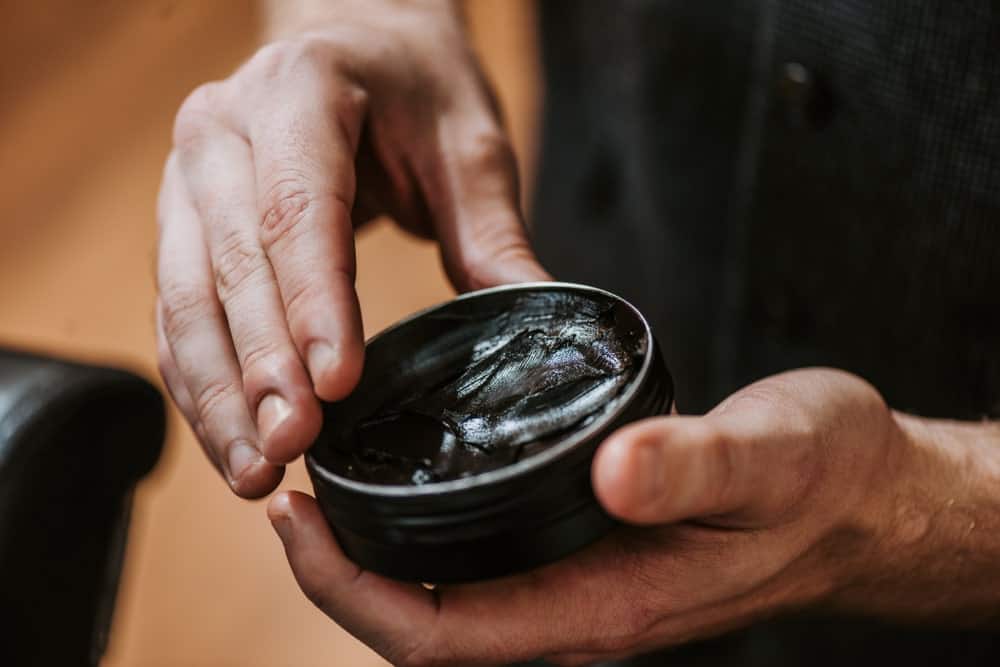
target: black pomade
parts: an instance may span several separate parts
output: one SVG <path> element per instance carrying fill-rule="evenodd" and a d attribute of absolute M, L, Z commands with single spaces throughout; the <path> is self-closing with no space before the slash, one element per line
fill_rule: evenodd
<path fill-rule="evenodd" d="M 461 362 L 440 370 L 428 383 L 399 390 L 370 415 L 359 420 L 353 430 L 350 461 L 341 471 L 349 478 L 377 484 L 418 485 L 456 479 L 507 466 L 547 448 L 611 409 L 641 367 L 642 332 L 624 332 L 614 325 L 614 303 L 551 291 L 520 296 L 509 309 L 488 316 L 479 336 Z"/>

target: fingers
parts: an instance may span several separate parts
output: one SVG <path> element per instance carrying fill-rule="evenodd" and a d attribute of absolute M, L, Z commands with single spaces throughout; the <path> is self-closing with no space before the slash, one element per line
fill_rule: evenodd
<path fill-rule="evenodd" d="M 355 289 L 355 251 L 351 215 L 355 194 L 354 160 L 364 115 L 365 95 L 349 84 L 331 85 L 320 80 L 328 74 L 315 72 L 307 67 L 300 78 L 291 77 L 278 99 L 263 113 L 255 115 L 244 128 L 253 147 L 260 243 L 274 271 L 292 339 L 308 367 L 316 394 L 326 400 L 337 400 L 350 393 L 360 376 L 364 351 L 360 309 Z"/>
<path fill-rule="evenodd" d="M 642 631 L 649 620 L 640 612 L 647 601 L 627 584 L 633 560 L 613 543 L 604 542 L 575 555 L 573 559 L 521 575 L 481 583 L 438 587 L 434 594 L 418 586 L 396 582 L 362 570 L 344 557 L 314 499 L 299 492 L 279 493 L 268 505 L 268 514 L 283 543 L 292 570 L 304 594 L 335 621 L 392 662 L 401 665 L 471 665 L 500 664 L 565 651 L 602 652 Z"/>
<path fill-rule="evenodd" d="M 195 131 L 197 136 L 183 143 L 180 154 L 186 184 L 198 213 L 207 243 L 214 277 L 214 289 L 224 309 L 233 347 L 241 369 L 243 391 L 250 413 L 256 424 L 258 437 L 255 442 L 268 461 L 277 464 L 289 462 L 302 453 L 317 436 L 321 423 L 320 408 L 311 388 L 309 378 L 290 336 L 282 302 L 270 264 L 259 239 L 253 164 L 254 160 L 246 141 L 221 125 L 204 119 Z"/>
<path fill-rule="evenodd" d="M 637 592 L 630 584 L 635 560 L 612 541 L 604 541 L 565 560 L 523 574 L 477 583 L 439 587 L 440 609 L 437 627 L 431 632 L 419 655 L 454 665 L 497 664 L 528 660 L 565 652 L 604 653 L 610 644 L 630 640 L 644 622 L 637 610 L 645 608 L 644 592 Z"/>
<path fill-rule="evenodd" d="M 748 387 L 730 398 L 712 413 L 703 417 L 664 417 L 651 419 L 625 427 L 604 442 L 595 457 L 592 474 L 595 493 L 608 511 L 623 520 L 640 524 L 657 524 L 687 519 L 725 516 L 735 521 L 777 520 L 797 504 L 815 477 L 822 452 L 817 434 L 826 418 L 826 408 L 810 381 L 790 383 L 786 376 L 777 376 Z"/>
<path fill-rule="evenodd" d="M 282 542 L 295 577 L 306 596 L 331 618 L 396 665 L 496 665 L 548 656 L 561 664 L 584 664 L 600 658 L 607 659 L 705 635 L 732 617 L 733 598 L 756 581 L 754 577 L 769 578 L 785 561 L 754 547 L 756 534 L 740 531 L 713 531 L 705 527 L 684 525 L 657 531 L 619 532 L 563 560 L 523 574 L 479 583 L 439 586 L 432 593 L 415 585 L 395 582 L 359 569 L 342 554 L 315 501 L 302 493 L 288 492 L 276 495 L 268 507 L 268 514 Z M 735 602 L 753 610 L 752 599 Z"/>
<path fill-rule="evenodd" d="M 256 497 L 272 490 L 282 476 L 282 469 L 265 462 L 255 445 L 257 434 L 244 397 L 241 374 L 223 312 L 212 283 L 212 271 L 198 216 L 179 177 L 177 160 L 173 158 L 167 164 L 159 202 L 160 234 L 158 270 L 162 331 L 167 344 L 161 355 L 161 366 L 167 369 L 168 383 L 212 460 L 238 495 Z"/>
<path fill-rule="evenodd" d="M 416 651 L 436 622 L 437 610 L 434 595 L 417 585 L 395 582 L 362 570 L 346 558 L 334 538 L 315 500 L 304 494 L 296 492 L 284 492 L 275 496 L 268 505 L 268 515 L 283 544 L 291 568 L 299 585 L 308 598 L 341 626 L 396 664 Z"/>
<path fill-rule="evenodd" d="M 354 287 L 355 261 L 351 216 L 355 198 L 355 160 L 368 106 L 368 95 L 344 73 L 353 70 L 333 46 L 310 40 L 268 47 L 225 83 L 203 86 L 184 103 L 175 126 L 175 152 L 160 209 L 164 233 L 160 269 L 164 366 L 173 379 L 168 383 L 217 465 L 242 495 L 266 494 L 281 475 L 280 466 L 301 454 L 318 434 L 322 415 L 316 397 L 335 401 L 349 394 L 360 378 L 364 349 L 360 310 Z M 431 135 L 437 149 L 421 166 L 434 176 L 418 184 L 409 161 L 423 142 L 407 134 L 382 139 L 392 144 L 393 182 L 406 182 L 413 201 L 420 190 L 431 194 L 445 262 L 457 284 L 467 289 L 518 280 L 547 279 L 530 250 L 519 213 L 513 155 L 497 127 L 467 106 L 451 115 L 436 108 L 428 117 L 441 118 Z"/>
<path fill-rule="evenodd" d="M 446 271 L 456 288 L 465 291 L 509 283 L 552 279 L 538 262 L 530 245 L 520 208 L 516 161 L 506 135 L 492 120 L 469 120 L 471 114 L 450 114 L 438 122 L 436 146 L 423 159 L 417 170 L 430 208 Z"/>

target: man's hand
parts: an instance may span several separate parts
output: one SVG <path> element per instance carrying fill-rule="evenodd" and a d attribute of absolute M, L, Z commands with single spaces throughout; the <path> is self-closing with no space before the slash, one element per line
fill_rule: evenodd
<path fill-rule="evenodd" d="M 459 290 L 547 277 L 528 246 L 519 212 L 515 162 L 486 86 L 467 45 L 451 1 L 435 0 L 418 3 L 342 0 L 336 3 L 313 3 L 308 32 L 293 34 L 264 48 L 227 80 L 201 86 L 185 101 L 176 118 L 173 150 L 167 162 L 159 200 L 158 347 L 161 371 L 170 392 L 216 466 L 239 495 L 252 498 L 270 492 L 280 480 L 284 465 L 302 453 L 317 435 L 322 421 L 317 397 L 334 401 L 351 392 L 363 363 L 363 334 L 355 289 L 354 225 L 386 213 L 409 230 L 438 239 L 448 275 Z"/>
<path fill-rule="evenodd" d="M 780 611 L 810 607 L 908 617 L 926 617 L 976 609 L 996 609 L 1000 594 L 1000 519 L 998 450 L 957 444 L 962 425 L 929 426 L 891 412 L 875 389 L 857 377 L 831 370 L 802 370 L 765 379 L 731 396 L 705 417 L 658 417 L 623 428 L 600 447 L 593 464 L 593 481 L 598 497 L 609 512 L 631 524 L 570 558 L 525 574 L 482 583 L 440 587 L 432 592 L 362 571 L 342 555 L 314 500 L 302 493 L 279 493 L 267 508 L 301 588 L 324 612 L 396 665 L 495 664 L 544 656 L 560 664 L 579 664 L 637 653 L 718 633 Z M 972 515 L 982 522 L 975 546 L 966 530 Z M 940 516 L 944 505 L 965 519 Z"/>

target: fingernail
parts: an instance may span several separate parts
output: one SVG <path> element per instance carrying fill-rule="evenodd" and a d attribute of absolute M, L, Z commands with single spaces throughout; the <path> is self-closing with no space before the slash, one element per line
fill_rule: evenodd
<path fill-rule="evenodd" d="M 228 453 L 228 461 L 230 477 L 234 481 L 239 480 L 243 474 L 249 467 L 262 458 L 261 453 L 246 441 L 238 441 L 231 446 Z"/>
<path fill-rule="evenodd" d="M 290 541 L 292 531 L 291 520 L 286 516 L 272 518 L 271 523 L 276 533 L 282 542 L 286 544 Z"/>
<path fill-rule="evenodd" d="M 335 354 L 333 348 L 328 343 L 321 341 L 316 341 L 310 345 L 307 351 L 307 362 L 312 379 L 315 384 L 324 371 L 336 362 Z"/>
<path fill-rule="evenodd" d="M 261 400 L 257 411 L 258 431 L 262 440 L 267 440 L 272 434 L 288 417 L 291 413 L 291 407 L 286 400 L 276 394 L 268 394 Z"/>

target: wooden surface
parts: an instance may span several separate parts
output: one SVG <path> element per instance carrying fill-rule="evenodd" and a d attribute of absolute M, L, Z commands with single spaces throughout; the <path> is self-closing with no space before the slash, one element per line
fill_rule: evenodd
<path fill-rule="evenodd" d="M 30 3 L 5 3 L 0 76 L 0 342 L 92 361 L 124 365 L 156 379 L 152 320 L 155 229 L 154 202 L 174 111 L 188 91 L 202 81 L 223 77 L 254 49 L 257 38 L 256 10 L 250 0 L 168 0 L 80 2 L 73 0 L 44 0 Z M 380 665 L 382 661 L 314 609 L 297 589 L 264 513 L 264 504 L 236 500 L 205 461 L 183 422 L 172 412 L 168 445 L 159 467 L 140 487 L 106 666 Z M 403 236 L 382 222 L 364 234 L 359 243 L 359 290 L 368 335 L 420 307 L 449 297 L 434 247 Z M 535 102 L 534 50 L 529 0 L 477 0 L 469 3 L 470 23 L 506 106 L 519 155 L 530 156 Z M 283 488 L 310 488 L 300 463 L 289 468 Z"/>

